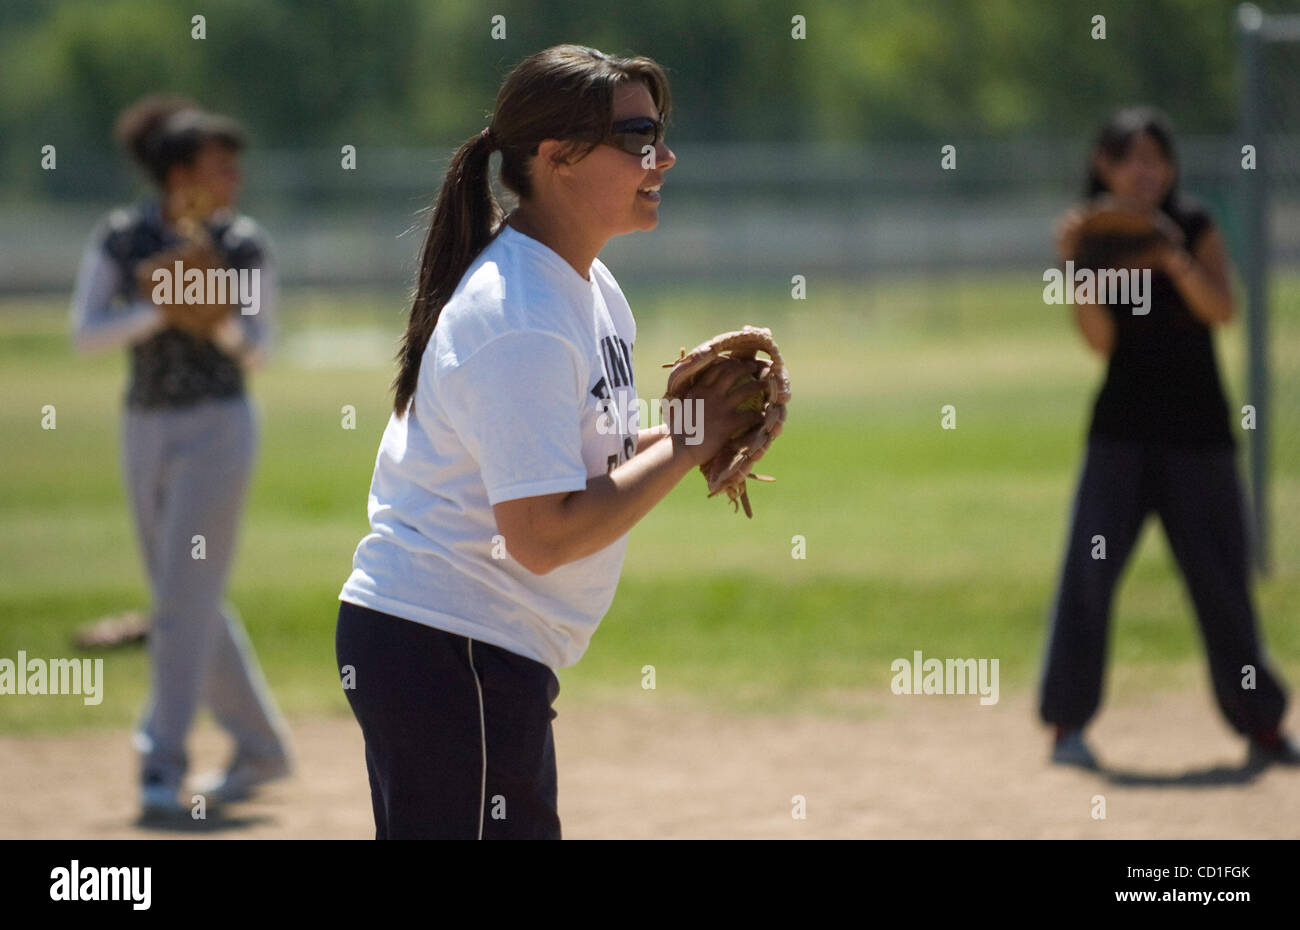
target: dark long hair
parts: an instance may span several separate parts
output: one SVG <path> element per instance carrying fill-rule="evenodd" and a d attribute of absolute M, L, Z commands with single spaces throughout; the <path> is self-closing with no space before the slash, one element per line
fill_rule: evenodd
<path fill-rule="evenodd" d="M 565 44 L 545 49 L 526 58 L 511 71 L 500 88 L 490 123 L 491 137 L 477 133 L 462 144 L 451 159 L 433 211 L 423 248 L 407 326 L 397 358 L 400 368 L 392 384 L 395 414 L 403 417 L 415 393 L 421 360 L 443 308 L 471 263 L 500 231 L 504 214 L 490 188 L 488 172 L 492 150 L 501 150 L 500 180 L 504 187 L 525 201 L 532 193 L 528 168 L 543 139 L 557 139 L 565 142 L 559 156 L 572 163 L 589 154 L 612 130 L 614 89 L 627 82 L 643 82 L 667 122 L 672 102 L 667 77 L 661 66 L 647 57 L 613 57 L 589 47 Z"/>
<path fill-rule="evenodd" d="M 1173 168 L 1173 180 L 1159 209 L 1168 214 L 1178 191 L 1178 164 L 1171 123 L 1161 110 L 1149 106 L 1119 108 L 1102 124 L 1090 151 L 1084 195 L 1089 200 L 1108 191 L 1095 166 L 1095 155 L 1102 154 L 1111 161 L 1121 160 L 1128 154 L 1139 133 L 1146 133 L 1155 141 L 1163 156 Z"/>
<path fill-rule="evenodd" d="M 241 124 L 233 119 L 203 111 L 193 100 L 182 96 L 161 94 L 144 97 L 121 113 L 115 124 L 114 135 L 127 153 L 159 188 L 164 187 L 170 168 L 176 164 L 192 164 L 200 151 L 209 144 L 217 144 L 234 151 L 242 150 L 247 139 Z"/>

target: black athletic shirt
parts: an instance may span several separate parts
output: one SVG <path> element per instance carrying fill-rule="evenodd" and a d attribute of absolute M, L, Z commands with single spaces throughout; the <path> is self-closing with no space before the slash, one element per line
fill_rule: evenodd
<path fill-rule="evenodd" d="M 1109 360 L 1106 377 L 1095 402 L 1089 436 L 1143 441 L 1166 445 L 1207 446 L 1234 446 L 1226 399 L 1221 385 L 1210 328 L 1196 317 L 1165 273 L 1152 269 L 1149 314 L 1133 315 L 1131 304 L 1107 304 L 1116 325 L 1114 349 Z M 1167 214 L 1184 230 L 1186 249 L 1193 251 L 1201 237 L 1214 227 L 1212 218 L 1197 201 L 1178 195 Z"/>

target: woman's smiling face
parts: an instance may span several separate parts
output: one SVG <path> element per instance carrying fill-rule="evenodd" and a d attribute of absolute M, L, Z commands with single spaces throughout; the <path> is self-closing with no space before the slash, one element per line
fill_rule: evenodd
<path fill-rule="evenodd" d="M 1096 163 L 1101 179 L 1113 196 L 1142 209 L 1154 209 L 1163 201 L 1174 180 L 1174 169 L 1156 140 L 1148 132 L 1138 132 L 1132 140 L 1126 153 L 1120 159 L 1112 160 L 1099 151 Z"/>
<path fill-rule="evenodd" d="M 570 166 L 571 174 L 562 181 L 581 201 L 591 221 L 609 236 L 654 229 L 658 222 L 659 193 L 644 194 L 646 188 L 656 188 L 661 184 L 664 173 L 675 164 L 675 156 L 662 138 L 655 147 L 654 168 L 643 167 L 643 156 L 632 154 L 609 144 L 598 145 L 586 156 Z M 640 82 L 628 82 L 616 88 L 613 106 L 613 122 L 640 117 L 659 118 L 660 114 L 646 85 Z"/>
<path fill-rule="evenodd" d="M 195 156 L 192 163 L 173 165 L 169 173 L 167 187 L 174 195 L 178 194 L 185 200 L 203 204 L 203 214 L 215 209 L 233 206 L 238 198 L 242 182 L 239 152 L 218 143 L 210 143 L 203 146 Z"/>

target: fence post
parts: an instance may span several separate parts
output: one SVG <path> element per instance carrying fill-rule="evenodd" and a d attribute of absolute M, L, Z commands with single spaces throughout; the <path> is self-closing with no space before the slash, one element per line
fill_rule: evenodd
<path fill-rule="evenodd" d="M 1255 169 L 1239 171 L 1242 230 L 1242 252 L 1240 266 L 1247 292 L 1247 340 L 1248 400 L 1256 409 L 1256 425 L 1249 438 L 1252 524 L 1252 550 L 1256 569 L 1263 575 L 1271 570 L 1269 520 L 1269 463 L 1271 412 L 1268 331 L 1268 267 L 1267 170 L 1269 157 L 1262 116 L 1263 94 L 1261 50 L 1264 15 L 1256 5 L 1247 3 L 1237 7 L 1237 22 L 1242 71 L 1240 106 L 1240 143 L 1255 146 Z"/>

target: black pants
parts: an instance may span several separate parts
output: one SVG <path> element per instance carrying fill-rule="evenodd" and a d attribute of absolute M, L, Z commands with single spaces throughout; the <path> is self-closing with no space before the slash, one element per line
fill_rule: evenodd
<path fill-rule="evenodd" d="M 341 601 L 336 632 L 336 656 L 347 697 L 363 733 L 377 839 L 559 839 L 556 765 L 551 721 L 557 716 L 552 705 L 559 692 L 559 680 L 547 666 L 502 648 Z M 353 673 L 353 687 L 347 689 L 349 665 Z"/>
<path fill-rule="evenodd" d="M 1110 614 L 1114 590 L 1148 514 L 1154 511 L 1160 519 L 1194 605 L 1218 705 L 1232 727 L 1246 736 L 1272 731 L 1285 712 L 1286 693 L 1265 664 L 1251 598 L 1245 512 L 1232 448 L 1175 448 L 1094 438 L 1090 441 L 1074 504 L 1065 558 L 1053 612 L 1050 642 L 1041 684 L 1040 715 L 1045 722 L 1071 728 L 1083 727 L 1095 714 L 1100 704 Z M 1094 557 L 1097 536 L 1104 537 L 1105 559 Z"/>

